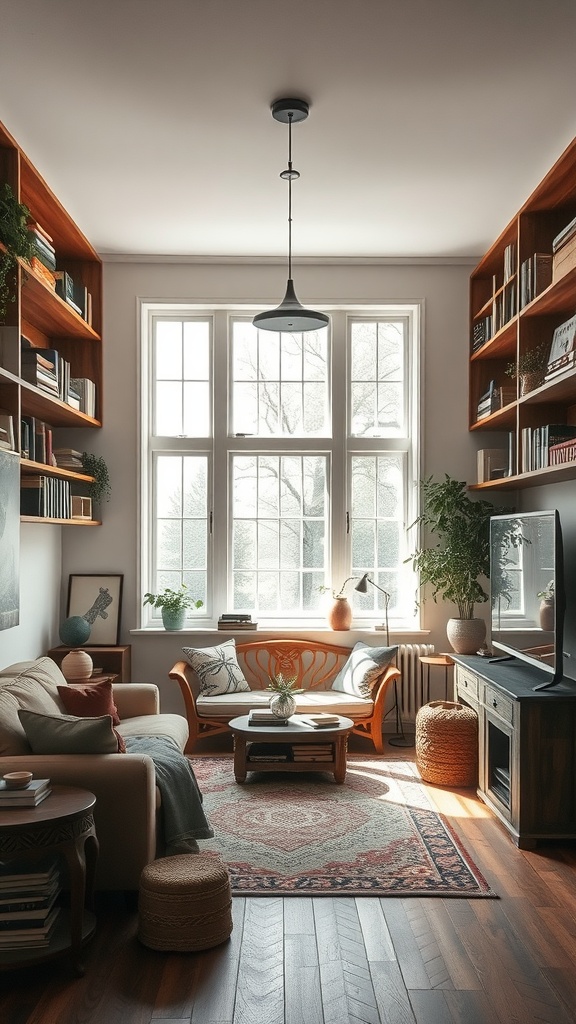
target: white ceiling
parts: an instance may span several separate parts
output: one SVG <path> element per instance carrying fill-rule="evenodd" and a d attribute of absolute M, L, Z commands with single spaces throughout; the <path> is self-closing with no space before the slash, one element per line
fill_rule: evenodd
<path fill-rule="evenodd" d="M 287 246 L 287 184 L 278 177 L 287 160 L 287 128 L 271 118 L 270 103 L 281 96 L 300 96 L 311 101 L 310 119 L 293 128 L 293 160 L 302 177 L 293 187 L 293 252 L 296 257 L 463 257 L 480 255 L 496 237 L 576 133 L 576 0 L 133 0 L 3 0 L 0 30 L 0 118 L 101 254 L 251 257 L 285 257 Z"/>

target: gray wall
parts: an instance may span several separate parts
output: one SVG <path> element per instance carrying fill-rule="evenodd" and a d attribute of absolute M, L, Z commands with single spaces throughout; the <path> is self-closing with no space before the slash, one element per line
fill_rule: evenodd
<path fill-rule="evenodd" d="M 58 622 L 64 616 L 69 572 L 124 573 L 121 642 L 133 644 L 133 680 L 153 680 L 161 685 L 163 708 L 181 711 L 180 697 L 166 676 L 183 643 L 205 645 L 213 637 L 189 632 L 178 637 L 160 632 L 135 633 L 140 621 L 138 582 L 138 299 L 248 304 L 258 302 L 278 304 L 285 290 L 285 270 L 282 266 L 121 262 L 106 262 L 104 269 L 104 427 L 98 432 L 67 434 L 73 444 L 102 454 L 109 465 L 113 497 L 102 509 L 103 526 L 96 528 L 22 526 L 22 602 L 20 626 L 0 634 L 0 664 L 39 655 L 58 642 Z M 471 265 L 439 265 L 368 265 L 296 266 L 294 275 L 299 296 L 304 303 L 360 303 L 423 300 L 423 475 L 449 475 L 468 480 L 475 479 L 476 438 L 468 433 L 468 283 Z M 539 491 L 524 491 L 517 495 L 517 507 L 561 507 L 566 537 L 576 533 L 576 516 L 569 499 L 575 488 L 569 483 Z M 430 635 L 420 638 L 436 644 L 436 650 L 446 649 L 445 624 L 455 609 L 428 601 L 423 608 L 423 625 Z M 333 640 L 347 644 L 357 638 L 352 634 L 335 634 Z M 477 613 L 485 614 L 486 606 L 477 606 Z M 60 574 L 60 536 L 63 542 Z"/>

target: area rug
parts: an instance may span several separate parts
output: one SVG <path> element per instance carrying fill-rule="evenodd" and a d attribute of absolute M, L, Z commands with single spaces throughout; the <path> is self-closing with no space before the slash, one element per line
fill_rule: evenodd
<path fill-rule="evenodd" d="M 491 897 L 495 896 L 447 820 L 435 810 L 413 764 L 393 759 L 350 757 L 344 785 L 338 785 L 328 773 L 250 773 L 243 785 L 235 783 L 231 758 L 194 758 L 193 765 L 204 799 L 204 807 L 215 834 L 214 840 L 201 843 L 201 851 L 219 853 L 229 869 L 233 895 L 276 896 L 394 896 Z"/>

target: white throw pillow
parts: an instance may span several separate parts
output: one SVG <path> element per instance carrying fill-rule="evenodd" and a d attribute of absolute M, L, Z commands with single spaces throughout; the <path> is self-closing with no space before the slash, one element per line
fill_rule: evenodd
<path fill-rule="evenodd" d="M 332 689 L 362 698 L 370 698 L 373 685 L 382 674 L 387 666 L 392 662 L 398 650 L 398 646 L 388 647 L 372 647 L 362 642 L 358 642 L 354 647 L 347 661 L 332 683 Z"/>
<path fill-rule="evenodd" d="M 236 657 L 235 640 L 231 639 L 216 647 L 196 649 L 190 648 L 183 648 L 183 652 L 187 660 L 198 676 L 200 683 L 200 691 L 202 696 L 213 696 L 237 692 L 248 692 L 250 688 L 241 670 Z"/>

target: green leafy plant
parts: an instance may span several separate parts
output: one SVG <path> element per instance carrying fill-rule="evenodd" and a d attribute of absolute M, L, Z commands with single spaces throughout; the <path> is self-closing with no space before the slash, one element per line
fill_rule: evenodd
<path fill-rule="evenodd" d="M 295 685 L 297 677 L 287 678 L 284 677 L 283 673 L 280 672 L 271 677 L 267 689 L 284 695 L 294 695 L 305 691 L 301 688 L 296 688 Z"/>
<path fill-rule="evenodd" d="M 548 348 L 543 342 L 533 348 L 525 351 L 520 354 L 518 361 L 509 362 L 505 370 L 506 374 L 514 379 L 529 373 L 535 373 L 543 370 L 545 366 L 548 352 Z"/>
<path fill-rule="evenodd" d="M 88 475 L 93 477 L 94 481 L 89 486 L 89 495 L 96 504 L 104 499 L 108 501 L 111 494 L 111 487 L 108 468 L 104 459 L 100 456 L 90 453 L 83 452 L 82 457 L 82 464 L 84 472 Z"/>
<path fill-rule="evenodd" d="M 434 601 L 440 597 L 455 604 L 458 609 L 458 617 L 464 619 L 474 618 L 474 604 L 486 602 L 489 596 L 479 579 L 488 577 L 490 565 L 490 517 L 503 511 L 484 499 L 472 500 L 466 493 L 466 483 L 445 476 L 445 480 L 438 482 L 431 477 L 421 482 L 422 512 L 413 525 L 418 526 L 431 537 L 431 541 L 417 548 L 407 561 L 411 561 L 419 573 L 421 590 L 430 587 Z"/>
<path fill-rule="evenodd" d="M 538 593 L 537 596 L 540 600 L 542 600 L 550 602 L 554 601 L 555 595 L 555 585 L 554 580 L 550 580 L 547 584 L 544 590 Z"/>
<path fill-rule="evenodd" d="M 181 611 L 187 608 L 199 608 L 203 606 L 203 601 L 193 599 L 188 593 L 188 589 L 186 584 L 182 583 L 178 590 L 174 590 L 166 588 L 158 594 L 146 593 L 143 600 L 144 605 L 150 605 L 156 608 L 163 608 L 170 612 L 176 612 Z"/>
<path fill-rule="evenodd" d="M 4 322 L 9 302 L 15 301 L 16 295 L 12 288 L 10 279 L 17 268 L 18 258 L 23 259 L 29 263 L 36 250 L 33 236 L 28 229 L 27 224 L 30 214 L 28 207 L 18 201 L 9 183 L 4 183 L 0 188 L 0 240 L 5 248 L 0 254 L 0 322 Z"/>

